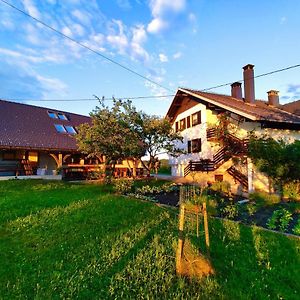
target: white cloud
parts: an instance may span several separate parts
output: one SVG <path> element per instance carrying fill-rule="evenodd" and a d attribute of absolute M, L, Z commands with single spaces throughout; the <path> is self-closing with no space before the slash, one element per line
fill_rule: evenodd
<path fill-rule="evenodd" d="M 185 8 L 186 4 L 186 0 L 151 0 L 150 3 L 151 15 L 152 13 L 153 18 L 149 24 L 148 23 L 147 29 L 149 33 L 155 34 L 159 33 L 169 27 L 169 14 L 171 13 L 176 14 L 183 11 Z"/>
<path fill-rule="evenodd" d="M 155 34 L 160 32 L 168 27 L 168 23 L 163 20 L 159 18 L 155 18 L 148 24 L 147 28 L 147 31 L 150 33 Z"/>
<path fill-rule="evenodd" d="M 281 25 L 285 23 L 287 19 L 284 15 L 283 17 L 280 18 L 280 23 Z"/>
<path fill-rule="evenodd" d="M 135 43 L 140 44 L 145 42 L 147 38 L 147 35 L 145 29 L 143 25 L 138 25 L 132 29 L 132 35 L 133 33 L 132 42 Z"/>
<path fill-rule="evenodd" d="M 127 37 L 124 33 L 124 27 L 122 21 L 118 20 L 113 20 L 113 23 L 117 25 L 118 27 L 118 32 L 116 33 L 111 34 L 107 36 L 107 40 L 112 47 L 117 49 L 120 54 L 124 54 L 125 53 L 128 46 L 128 41 Z"/>
<path fill-rule="evenodd" d="M 85 25 L 89 25 L 90 23 L 90 15 L 86 12 L 83 13 L 83 12 L 77 9 L 74 10 L 70 13 L 76 18 L 83 24 Z"/>
<path fill-rule="evenodd" d="M 72 28 L 75 33 L 80 36 L 83 36 L 85 34 L 85 30 L 80 24 L 76 24 L 76 23 L 72 25 Z"/>
<path fill-rule="evenodd" d="M 165 54 L 161 53 L 160 55 L 159 53 L 159 58 L 161 62 L 168 62 L 168 58 Z"/>
<path fill-rule="evenodd" d="M 62 33 L 69 37 L 72 37 L 73 35 L 71 29 L 68 27 L 66 26 L 62 28 Z"/>
<path fill-rule="evenodd" d="M 35 78 L 40 82 L 41 86 L 44 91 L 44 93 L 47 92 L 61 93 L 65 93 L 67 89 L 67 85 L 60 80 L 56 78 L 51 78 L 42 76 L 38 74 L 35 74 Z"/>
<path fill-rule="evenodd" d="M 178 59 L 182 57 L 182 53 L 180 52 L 176 52 L 173 56 L 174 59 Z"/>
<path fill-rule="evenodd" d="M 40 13 L 33 3 L 33 1 L 31 0 L 23 0 L 22 2 L 24 7 L 30 15 L 34 17 L 39 19 L 40 17 Z"/>
<path fill-rule="evenodd" d="M 117 0 L 117 4 L 123 9 L 127 10 L 131 8 L 131 6 L 129 0 Z"/>
<path fill-rule="evenodd" d="M 183 10 L 185 7 L 186 1 L 184 0 L 151 0 L 150 3 L 150 7 L 152 11 L 152 15 L 155 17 L 161 16 L 162 15 L 167 11 L 179 12 Z"/>

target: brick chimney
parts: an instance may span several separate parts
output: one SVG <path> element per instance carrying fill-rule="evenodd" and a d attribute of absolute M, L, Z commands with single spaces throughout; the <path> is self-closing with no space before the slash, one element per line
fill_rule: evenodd
<path fill-rule="evenodd" d="M 244 73 L 243 71 L 244 83 L 244 88 L 245 102 L 254 104 L 255 102 L 255 96 L 254 77 L 254 65 L 249 64 L 243 67 Z"/>
<path fill-rule="evenodd" d="M 273 106 L 278 107 L 279 105 L 279 91 L 273 90 L 271 90 L 267 92 L 268 96 L 268 104 Z"/>
<path fill-rule="evenodd" d="M 242 100 L 242 92 L 241 83 L 239 82 L 235 82 L 231 84 L 231 96 Z"/>

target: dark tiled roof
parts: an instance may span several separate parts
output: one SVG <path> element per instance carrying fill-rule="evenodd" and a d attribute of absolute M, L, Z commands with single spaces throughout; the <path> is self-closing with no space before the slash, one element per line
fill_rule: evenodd
<path fill-rule="evenodd" d="M 300 124 L 300 116 L 290 113 L 282 109 L 282 106 L 278 107 L 271 106 L 265 101 L 260 100 L 256 100 L 254 104 L 247 103 L 242 100 L 226 95 L 222 95 L 220 94 L 203 92 L 195 90 L 183 88 L 180 88 L 179 91 L 185 92 L 189 94 L 193 95 L 197 98 L 205 100 L 210 103 L 228 110 L 238 114 L 255 121 L 263 121 L 276 122 L 287 123 Z"/>
<path fill-rule="evenodd" d="M 80 115 L 62 111 L 18 103 L 0 100 L 0 148 L 16 148 L 42 150 L 52 150 L 73 151 L 77 151 L 76 139 L 72 135 L 64 133 L 58 133 L 55 128 L 54 124 L 69 125 L 75 127 L 83 123 L 90 123 L 91 121 L 90 117 Z M 69 120 L 63 120 L 50 118 L 47 111 L 56 112 L 62 112 Z"/>
<path fill-rule="evenodd" d="M 289 112 L 300 116 L 300 100 L 298 100 L 293 102 L 292 102 L 282 105 L 282 109 Z"/>

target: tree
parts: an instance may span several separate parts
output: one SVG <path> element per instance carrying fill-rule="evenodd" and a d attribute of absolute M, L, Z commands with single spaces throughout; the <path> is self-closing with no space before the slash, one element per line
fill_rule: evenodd
<path fill-rule="evenodd" d="M 146 153 L 150 156 L 150 164 L 144 165 L 150 174 L 151 168 L 151 164 L 156 161 L 157 156 L 162 149 L 166 152 L 174 154 L 176 153 L 174 142 L 181 137 L 178 134 L 173 132 L 171 124 L 165 119 L 155 116 L 150 116 L 140 111 L 137 111 L 130 101 L 123 101 L 114 99 L 112 108 L 105 106 L 102 98 L 98 107 L 90 114 L 92 119 L 92 124 L 82 124 L 78 129 L 77 141 L 79 150 L 91 156 L 105 155 L 105 170 L 111 170 L 109 175 L 113 174 L 116 162 L 120 159 L 132 159 L 134 163 L 134 173 L 137 164 Z"/>
<path fill-rule="evenodd" d="M 143 141 L 144 148 L 146 153 L 149 158 L 148 164 L 143 163 L 149 174 L 154 168 L 157 164 L 158 156 L 162 151 L 171 155 L 175 156 L 183 153 L 183 151 L 177 148 L 175 144 L 179 141 L 182 141 L 182 137 L 172 129 L 172 126 L 168 119 L 155 116 L 151 116 L 144 114 L 143 117 L 143 122 L 142 129 L 140 133 L 141 140 Z"/>
<path fill-rule="evenodd" d="M 283 185 L 294 180 L 300 180 L 300 141 L 296 141 L 292 144 L 288 144 L 282 140 L 276 140 L 270 137 L 264 137 L 258 138 L 252 135 L 249 142 L 249 156 L 258 169 L 260 171 L 264 173 L 272 180 L 274 184 L 278 189 L 280 193 L 282 193 Z"/>
<path fill-rule="evenodd" d="M 134 115 L 134 109 L 129 101 L 125 102 L 114 99 L 112 109 L 104 105 L 104 101 L 100 99 L 100 106 L 97 106 L 94 111 L 90 114 L 92 119 L 92 124 L 81 124 L 78 129 L 78 134 L 76 137 L 79 150 L 91 156 L 99 156 L 101 155 L 105 157 L 105 167 L 106 175 L 110 176 L 114 173 L 115 165 L 118 160 L 125 159 L 132 156 L 143 156 L 144 150 L 134 127 L 132 123 L 129 122 L 128 111 Z"/>

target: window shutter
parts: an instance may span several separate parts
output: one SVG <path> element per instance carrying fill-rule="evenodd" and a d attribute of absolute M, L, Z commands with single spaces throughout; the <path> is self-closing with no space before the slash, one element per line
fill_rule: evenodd
<path fill-rule="evenodd" d="M 197 124 L 201 124 L 201 111 L 200 111 L 198 112 L 197 113 L 197 120 L 198 118 L 197 122 L 198 120 Z"/>
<path fill-rule="evenodd" d="M 178 120 L 175 124 L 175 131 L 178 132 Z"/>
<path fill-rule="evenodd" d="M 190 121 L 190 117 L 189 115 L 186 119 L 186 122 L 187 126 L 185 127 L 190 128 L 191 126 Z"/>
<path fill-rule="evenodd" d="M 188 145 L 187 143 L 188 147 L 188 153 L 191 153 L 191 149 L 192 151 L 191 146 L 191 141 L 188 141 Z"/>

